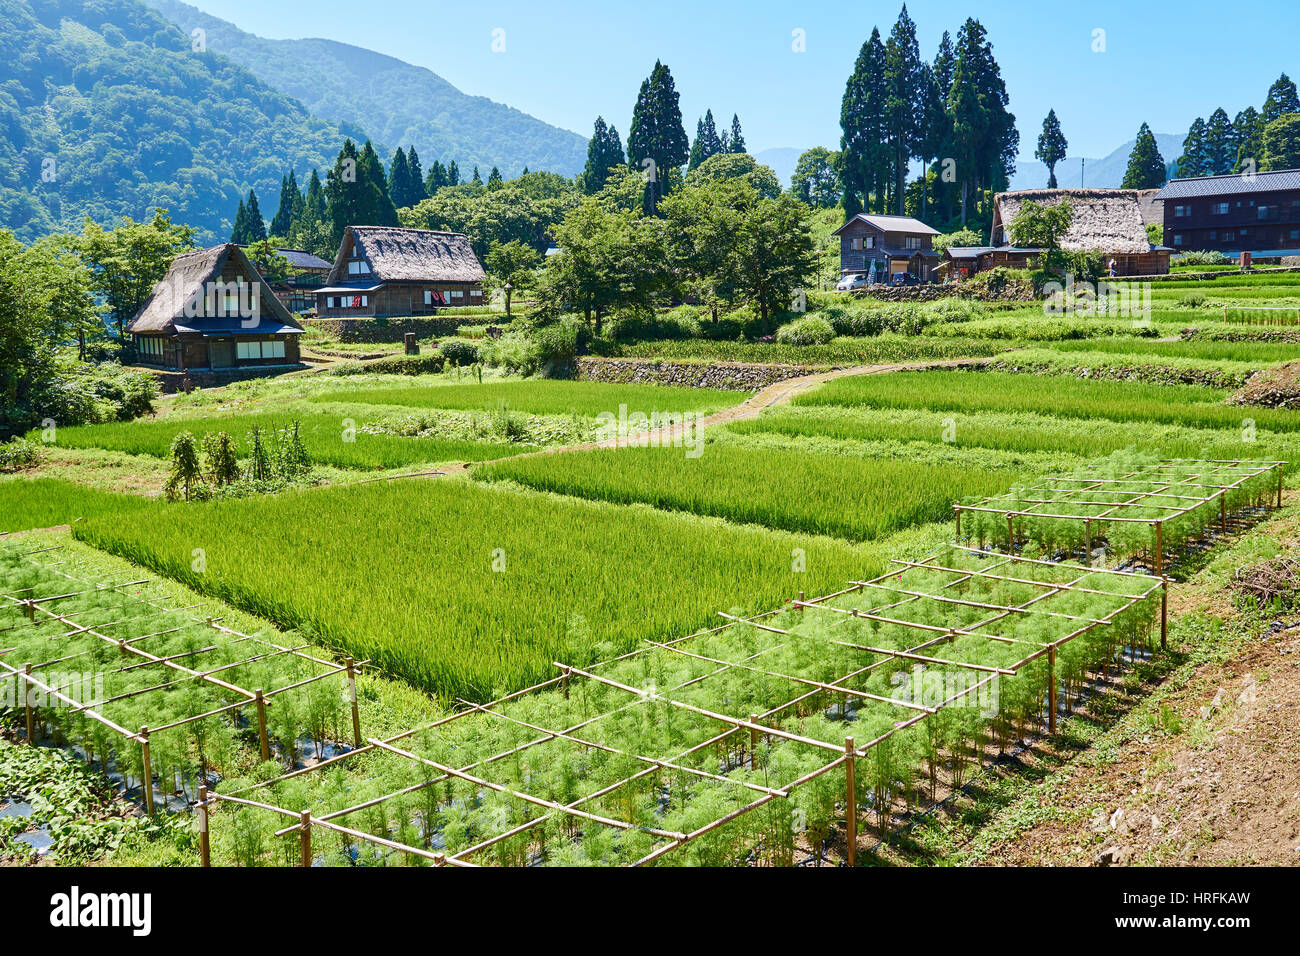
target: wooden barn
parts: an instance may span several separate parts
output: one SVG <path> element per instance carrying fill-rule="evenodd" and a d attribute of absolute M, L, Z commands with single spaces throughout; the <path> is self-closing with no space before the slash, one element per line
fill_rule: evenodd
<path fill-rule="evenodd" d="M 261 368 L 299 365 L 298 336 L 303 332 L 238 244 L 228 243 L 178 256 L 154 291 L 126 328 L 141 364 L 174 371 Z"/>
<path fill-rule="evenodd" d="M 461 234 L 409 228 L 370 226 L 347 226 L 326 286 L 315 291 L 318 317 L 347 318 L 432 315 L 445 308 L 483 304 L 484 271 L 466 236 Z"/>
<path fill-rule="evenodd" d="M 1072 224 L 1061 240 L 1061 248 L 1068 252 L 1084 252 L 1100 254 L 1109 262 L 1113 260 L 1117 276 L 1134 276 L 1168 274 L 1170 249 L 1150 243 L 1145 228 L 1152 197 L 1146 190 L 1086 189 L 1025 190 L 1002 193 L 995 196 L 991 238 L 996 248 L 1014 247 L 1010 226 L 1025 201 L 1052 206 L 1068 199 L 1073 209 Z"/>

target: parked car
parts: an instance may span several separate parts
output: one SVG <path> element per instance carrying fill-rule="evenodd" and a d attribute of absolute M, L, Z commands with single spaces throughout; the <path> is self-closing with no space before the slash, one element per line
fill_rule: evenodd
<path fill-rule="evenodd" d="M 896 273 L 891 278 L 891 285 L 896 286 L 916 286 L 920 284 L 920 280 L 915 274 L 909 273 Z"/>
<path fill-rule="evenodd" d="M 836 291 L 850 291 L 867 288 L 871 284 L 868 275 L 864 273 L 845 275 L 836 285 Z"/>

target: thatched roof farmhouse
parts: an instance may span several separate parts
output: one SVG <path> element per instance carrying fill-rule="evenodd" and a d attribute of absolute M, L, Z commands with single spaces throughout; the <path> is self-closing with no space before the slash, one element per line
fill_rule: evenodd
<path fill-rule="evenodd" d="M 1040 189 L 1005 192 L 995 196 L 991 231 L 992 245 L 975 249 L 955 248 L 947 250 L 948 267 L 963 277 L 999 265 L 1021 268 L 1031 265 L 1042 250 L 1016 246 L 1011 224 L 1027 201 L 1050 206 L 1068 200 L 1073 210 L 1072 224 L 1060 241 L 1064 251 L 1097 253 L 1114 263 L 1116 275 L 1123 276 L 1166 274 L 1169 268 L 1169 249 L 1151 244 L 1145 228 L 1149 221 L 1159 221 L 1154 190 L 1096 189 Z"/>
<path fill-rule="evenodd" d="M 223 370 L 247 367 L 262 368 L 299 364 L 297 336 L 303 331 L 238 245 L 227 243 L 177 256 L 156 289 L 126 328 L 142 364 L 178 371 L 201 369 Z"/>
<path fill-rule="evenodd" d="M 372 226 L 347 226 L 325 287 L 316 291 L 318 314 L 323 317 L 409 316 L 434 313 L 448 306 L 482 305 L 484 271 L 466 236 L 462 234 L 410 228 Z"/>

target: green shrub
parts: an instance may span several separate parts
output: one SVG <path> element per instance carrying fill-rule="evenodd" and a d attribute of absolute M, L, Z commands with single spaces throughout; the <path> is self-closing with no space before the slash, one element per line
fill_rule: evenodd
<path fill-rule="evenodd" d="M 1194 250 L 1177 254 L 1172 261 L 1172 264 L 1177 266 L 1198 265 L 1221 265 L 1228 264 L 1231 260 L 1224 254 L 1216 250 Z"/>
<path fill-rule="evenodd" d="M 1182 295 L 1178 301 L 1180 306 L 1186 308 L 1200 308 L 1206 305 L 1207 297 L 1204 293 L 1198 292 L 1189 292 Z"/>
<path fill-rule="evenodd" d="M 679 340 L 698 337 L 700 329 L 695 307 L 682 306 L 665 313 L 651 312 L 625 315 L 615 320 L 611 325 L 610 337 L 619 341 L 638 341 Z"/>
<path fill-rule="evenodd" d="M 826 319 L 814 316 L 809 316 L 788 323 L 780 327 L 775 334 L 775 341 L 780 344 L 801 346 L 824 345 L 828 343 L 835 337 L 836 333 L 831 324 Z"/>
<path fill-rule="evenodd" d="M 413 356 L 401 355 L 369 362 L 347 362 L 332 366 L 326 370 L 324 374 L 344 376 L 362 374 L 393 374 L 416 375 L 442 371 L 445 365 L 445 357 L 438 352 Z"/>
<path fill-rule="evenodd" d="M 455 340 L 440 343 L 438 347 L 439 351 L 444 357 L 447 363 L 456 367 L 472 365 L 479 361 L 479 350 L 474 344 Z"/>
<path fill-rule="evenodd" d="M 41 458 L 39 447 L 36 443 L 22 438 L 16 438 L 7 442 L 0 442 L 0 472 L 9 471 L 17 471 L 35 465 Z"/>

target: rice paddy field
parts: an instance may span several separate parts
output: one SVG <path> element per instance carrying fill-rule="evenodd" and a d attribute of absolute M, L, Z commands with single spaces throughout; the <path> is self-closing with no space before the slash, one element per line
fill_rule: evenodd
<path fill-rule="evenodd" d="M 351 469 L 376 470 L 453 461 L 477 461 L 507 456 L 527 449 L 504 442 L 439 440 L 370 433 L 361 427 L 367 419 L 358 408 L 354 419 L 347 414 L 305 413 L 297 409 L 277 412 L 263 411 L 215 414 L 59 428 L 56 433 L 56 443 L 69 448 L 95 448 L 166 458 L 176 435 L 186 430 L 201 440 L 204 434 L 224 431 L 244 447 L 254 426 L 267 434 L 299 421 L 299 433 L 312 460 Z"/>
<path fill-rule="evenodd" d="M 566 447 L 601 413 L 710 413 L 741 404 L 752 392 L 596 383 L 437 376 L 299 376 L 167 399 L 151 420 L 57 429 L 59 452 L 120 453 L 164 461 L 176 434 L 225 431 L 243 446 L 254 427 L 271 432 L 297 419 L 311 461 L 325 467 L 310 485 L 236 499 L 167 503 L 42 476 L 75 473 L 75 466 L 0 477 L 0 533 L 70 524 L 73 531 L 1 536 L 0 576 L 11 589 L 36 578 L 11 549 L 69 539 L 68 548 L 184 591 L 264 626 L 282 642 L 369 661 L 367 680 L 399 686 L 434 714 L 461 709 L 469 718 L 410 739 L 410 752 L 361 762 L 359 770 L 266 784 L 237 727 L 219 737 L 230 787 L 262 787 L 270 799 L 329 813 L 421 783 L 427 768 L 493 762 L 491 778 L 507 791 L 542 790 L 567 806 L 630 775 L 642 783 L 590 798 L 587 821 L 537 824 L 510 794 L 462 777 L 351 821 L 365 833 L 453 853 L 490 847 L 479 861 L 504 864 L 783 863 L 823 856 L 843 825 L 844 768 L 818 773 L 828 746 L 842 756 L 846 731 L 862 741 L 890 742 L 858 756 L 860 808 L 886 840 L 897 810 L 960 788 L 988 755 L 1043 734 L 1052 690 L 1086 701 L 1096 671 L 1153 652 L 1159 578 L 1110 578 L 1110 571 L 1044 560 L 1057 551 L 1091 560 L 1091 533 L 1046 517 L 1023 520 L 1003 542 L 1004 517 L 964 517 L 964 545 L 1021 549 L 1019 558 L 954 549 L 954 503 L 992 502 L 1028 510 L 1046 475 L 1124 474 L 1162 458 L 1300 460 L 1300 411 L 1227 405 L 1236 381 L 1300 355 L 1297 342 L 1232 340 L 1221 303 L 1282 308 L 1300 296 L 1300 277 L 1275 275 L 1155 284 L 1151 322 L 1045 316 L 1040 306 L 955 310 L 914 337 L 838 338 L 823 347 L 693 341 L 622 344 L 624 353 L 668 360 L 797 362 L 810 367 L 994 357 L 1000 370 L 950 369 L 833 377 L 767 409 L 707 429 L 701 446 L 581 450 Z M 927 707 L 923 722 L 890 680 L 898 652 L 911 654 L 944 680 L 971 669 L 1004 676 L 1002 709 L 992 715 Z M 290 862 L 296 844 L 242 810 L 228 816 L 216 849 L 226 862 Z M 311 723 L 312 703 L 273 714 L 282 771 Z M 666 856 L 663 849 L 791 783 L 768 812 L 743 815 Z M 386 864 L 392 857 L 340 839 L 318 852 L 324 862 Z M 1212 532 L 1218 509 L 1207 505 L 1166 528 L 1175 544 Z M 769 714 L 773 735 L 760 742 L 741 724 L 720 735 L 713 712 Z M 1097 532 L 1127 558 L 1149 547 L 1146 523 Z M 1044 642 L 1070 633 L 1067 617 L 1111 623 L 1056 649 L 1049 673 Z M 1276 486 L 1257 479 L 1231 505 L 1269 505 Z M 496 415 L 506 426 L 498 438 L 454 438 Z M 1178 481 L 1209 500 L 1216 488 L 1191 467 Z M 538 727 L 583 725 L 580 739 L 553 734 L 537 747 Z M 335 736 L 351 737 L 335 693 L 327 717 Z M 550 681 L 483 714 L 465 708 Z M 1098 516 L 1124 497 L 1115 490 L 1079 513 Z M 1021 614 L 1045 589 L 1054 595 L 1051 612 Z M 420 466 L 462 463 L 435 477 L 402 476 Z M 158 643 L 176 654 L 198 653 L 192 639 Z M 834 595 L 817 608 L 789 602 L 799 594 Z M 171 767 L 193 759 L 181 745 L 164 751 Z M 81 603 L 108 614 L 113 602 L 96 592 Z M 810 822 L 802 834 L 788 827 L 790 805 Z M 130 722 L 153 722 L 144 706 L 128 705 Z M 267 684 L 299 674 L 252 669 Z M 949 555 L 941 569 L 914 565 L 938 552 Z M 992 611 L 999 615 L 990 641 L 977 636 Z M 1021 561 L 1012 580 L 988 571 Z M 529 418 L 532 433 L 511 427 L 510 415 Z M 1049 583 L 1061 573 L 1084 588 Z"/>
<path fill-rule="evenodd" d="M 422 408 L 491 410 L 503 404 L 515 411 L 534 414 L 570 414 L 593 418 L 605 413 L 618 414 L 621 405 L 632 411 L 669 413 L 687 411 L 705 413 L 739 403 L 750 394 L 710 389 L 543 380 L 462 385 L 406 386 L 348 389 L 313 395 L 311 400 L 317 402 L 357 402 L 365 404 Z"/>
<path fill-rule="evenodd" d="M 1014 474 L 976 466 L 925 464 L 809 453 L 798 449 L 754 449 L 743 446 L 708 444 L 695 459 L 674 448 L 629 448 L 535 457 L 490 465 L 475 471 L 475 478 L 512 481 L 539 490 L 618 503 L 643 503 L 670 510 L 724 518 L 732 522 L 861 541 L 874 539 L 912 525 L 942 520 L 950 516 L 952 502 L 970 488 L 999 489 L 1016 479 Z"/>
<path fill-rule="evenodd" d="M 1124 423 L 1164 423 L 1196 428 L 1239 428 L 1249 418 L 1260 428 L 1281 432 L 1300 431 L 1300 414 L 1285 410 L 1262 408 L 1243 409 L 1222 404 L 1229 392 L 1205 386 L 1148 384 L 1133 382 L 1076 379 L 1064 376 L 1044 377 L 1009 373 L 951 371 L 943 370 L 841 378 L 794 400 L 797 407 L 833 406 L 875 408 L 920 408 L 938 411 L 1011 413 L 1024 412 L 1081 419 L 1101 418 Z"/>
<path fill-rule="evenodd" d="M 668 640 L 709 624 L 719 610 L 779 604 L 800 590 L 826 587 L 879 566 L 876 554 L 838 540 L 702 521 L 694 517 L 523 493 L 468 482 L 417 480 L 295 492 L 260 499 L 161 506 L 157 521 L 123 522 L 108 514 L 76 525 L 77 538 L 357 657 L 372 659 L 386 671 L 442 696 L 485 700 L 549 676 L 557 653 L 586 662 L 626 650 L 644 639 Z M 192 569 L 195 548 L 206 556 L 202 574 Z"/>

